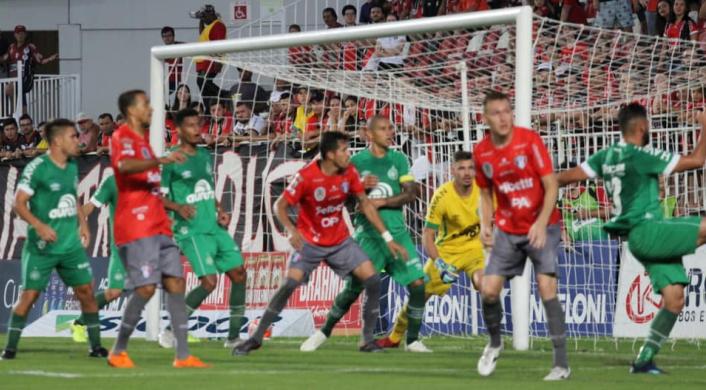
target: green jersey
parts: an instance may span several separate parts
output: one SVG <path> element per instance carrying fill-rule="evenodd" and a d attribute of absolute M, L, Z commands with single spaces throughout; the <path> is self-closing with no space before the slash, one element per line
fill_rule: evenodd
<path fill-rule="evenodd" d="M 564 212 L 564 224 L 571 239 L 575 241 L 580 241 L 603 240 L 609 238 L 603 229 L 604 222 L 599 218 L 592 218 L 584 219 L 576 218 L 571 211 Z M 591 194 L 591 189 L 586 189 L 575 199 L 564 200 L 564 205 L 573 210 L 582 210 L 593 211 L 599 209 L 599 203 L 595 197 Z M 595 191 L 595 187 L 592 189 Z"/>
<path fill-rule="evenodd" d="M 606 188 L 612 204 L 612 218 L 604 224 L 604 229 L 610 233 L 622 235 L 626 234 L 636 225 L 645 220 L 662 220 L 664 214 L 660 204 L 658 182 L 660 175 L 669 175 L 678 164 L 679 156 L 674 154 L 649 147 L 641 147 L 621 142 L 591 156 L 588 161 L 584 162 L 581 167 L 590 178 L 599 177 L 604 179 Z"/>
<path fill-rule="evenodd" d="M 79 236 L 79 225 L 77 215 L 77 201 L 78 167 L 75 161 L 69 160 L 64 168 L 59 167 L 45 154 L 34 159 L 23 170 L 18 186 L 18 191 L 22 191 L 30 195 L 29 208 L 34 216 L 54 230 L 58 239 L 52 243 L 48 243 L 40 238 L 33 226 L 28 226 L 27 237 L 25 244 L 26 249 L 33 253 L 51 255 L 71 253 L 82 248 Z"/>
<path fill-rule="evenodd" d="M 110 216 L 109 233 L 111 246 L 114 242 L 113 237 L 113 222 L 115 219 L 115 209 L 117 202 L 118 192 L 115 177 L 111 174 L 103 180 L 95 194 L 91 197 L 91 202 L 97 207 L 109 206 Z"/>
<path fill-rule="evenodd" d="M 210 153 L 206 149 L 198 147 L 194 155 L 190 155 L 185 162 L 170 164 L 163 167 L 161 179 L 162 188 L 171 201 L 180 204 L 187 204 L 193 206 L 196 212 L 191 219 L 185 220 L 176 213 L 172 213 L 173 229 L 176 239 L 180 240 L 198 234 L 205 234 L 213 232 L 218 227 L 213 175 Z"/>
<path fill-rule="evenodd" d="M 386 198 L 398 195 L 402 192 L 402 183 L 414 181 L 414 177 L 410 173 L 409 165 L 405 155 L 395 150 L 388 150 L 385 156 L 381 158 L 374 157 L 370 150 L 366 149 L 354 155 L 351 160 L 360 174 L 361 178 L 371 174 L 378 178 L 378 185 L 367 193 L 370 199 L 381 198 Z M 379 213 L 381 218 L 388 230 L 392 232 L 407 230 L 402 208 L 380 208 Z M 377 234 L 376 230 L 362 213 L 358 213 L 353 221 L 358 234 L 370 232 Z"/>

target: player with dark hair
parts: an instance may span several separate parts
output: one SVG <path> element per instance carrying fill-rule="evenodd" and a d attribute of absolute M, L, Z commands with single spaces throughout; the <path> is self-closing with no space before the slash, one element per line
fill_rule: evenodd
<path fill-rule="evenodd" d="M 191 265 L 200 282 L 186 297 L 187 316 L 197 309 L 216 287 L 218 273 L 225 273 L 231 282 L 229 305 L 230 307 L 229 329 L 225 347 L 232 348 L 240 341 L 239 336 L 242 318 L 245 311 L 246 275 L 240 250 L 226 229 L 230 221 L 230 215 L 223 211 L 215 196 L 215 187 L 210 153 L 204 148 L 196 146 L 201 142 L 198 111 L 191 109 L 185 109 L 177 112 L 175 121 L 179 134 L 180 144 L 171 150 L 180 152 L 186 156 L 186 160 L 182 163 L 164 166 L 162 172 L 162 192 L 168 197 L 164 200 L 166 208 L 172 211 L 174 233 L 177 244 Z M 171 347 L 174 342 L 173 330 L 169 329 L 161 333 L 159 339 L 162 347 Z"/>
<path fill-rule="evenodd" d="M 15 359 L 19 341 L 30 309 L 49 282 L 52 272 L 55 268 L 63 282 L 72 288 L 81 305 L 82 315 L 87 326 L 91 357 L 107 357 L 108 351 L 101 346 L 98 308 L 93 295 L 91 267 L 84 249 L 90 242 L 90 231 L 86 220 L 77 203 L 78 165 L 72 158 L 80 154 L 78 134 L 74 123 L 66 119 L 57 119 L 47 124 L 45 129 L 49 145 L 49 152 L 34 159 L 26 166 L 21 176 L 16 194 L 14 210 L 28 225 L 27 237 L 22 250 L 22 292 L 10 316 L 7 343 L 0 359 Z"/>
<path fill-rule="evenodd" d="M 294 291 L 323 260 L 341 277 L 353 276 L 361 282 L 367 297 L 363 303 L 363 324 L 361 352 L 373 352 L 381 350 L 375 343 L 373 332 L 375 323 L 379 315 L 380 279 L 372 262 L 350 236 L 342 214 L 346 201 L 352 194 L 358 199 L 361 211 L 384 239 L 387 249 L 396 257 L 407 257 L 407 251 L 394 241 L 372 202 L 368 199 L 357 171 L 350 163 L 349 136 L 339 132 L 324 132 L 320 142 L 320 158 L 313 161 L 299 171 L 284 193 L 275 203 L 276 216 L 290 235 L 289 241 L 296 252 L 292 254 L 286 278 L 271 299 L 252 337 L 233 348 L 233 355 L 245 355 L 261 346 L 264 334 L 279 314 Z M 287 208 L 300 206 L 296 226 L 290 219 Z"/>
<path fill-rule="evenodd" d="M 376 115 L 370 119 L 367 134 L 370 143 L 368 148 L 353 156 L 350 161 L 361 174 L 370 201 L 378 210 L 380 217 L 396 242 L 402 243 L 409 255 L 410 260 L 406 262 L 387 250 L 384 237 L 371 224 L 366 215 L 358 214 L 354 220 L 354 238 L 366 254 L 373 262 L 378 272 L 386 272 L 399 284 L 406 287 L 409 293 L 409 328 L 407 334 L 406 350 L 413 352 L 432 352 L 418 338 L 425 306 L 423 269 L 414 243 L 405 224 L 403 206 L 415 202 L 418 192 L 418 187 L 409 169 L 407 158 L 400 152 L 390 149 L 394 141 L 394 128 L 387 117 Z M 313 351 L 323 344 L 331 334 L 334 327 L 351 307 L 363 290 L 363 287 L 357 279 L 348 279 L 343 290 L 337 295 L 327 316 L 326 323 L 303 343 L 300 348 L 304 352 Z M 381 348 L 397 346 L 378 342 L 377 346 Z"/>
<path fill-rule="evenodd" d="M 147 95 L 142 90 L 130 90 L 120 95 L 118 101 L 120 112 L 126 117 L 126 123 L 114 132 L 111 141 L 111 164 L 115 174 L 118 196 L 114 225 L 114 238 L 131 284 L 135 289 L 126 304 L 115 344 L 108 358 L 109 365 L 118 368 L 133 368 L 134 364 L 126 352 L 128 341 L 139 320 L 143 308 L 155 292 L 157 284 L 161 283 L 166 292 L 166 307 L 170 315 L 176 339 L 176 356 L 172 366 L 179 368 L 208 366 L 189 353 L 187 342 L 187 331 L 188 327 L 184 297 L 185 287 L 179 249 L 172 238 L 171 222 L 166 213 L 160 192 L 160 167 L 185 160 L 185 156 L 179 152 L 174 152 L 164 157 L 156 157 L 148 141 L 148 129 L 152 112 Z"/>
<path fill-rule="evenodd" d="M 662 295 L 663 305 L 652 321 L 649 334 L 631 367 L 631 373 L 660 374 L 664 372 L 654 364 L 654 357 L 659 352 L 662 342 L 668 337 L 684 306 L 684 289 L 690 282 L 682 263 L 682 256 L 693 253 L 697 247 L 706 243 L 706 219 L 696 216 L 665 219 L 659 199 L 659 176 L 702 168 L 706 160 L 706 114 L 701 114 L 701 136 L 692 154 L 682 156 L 650 147 L 650 122 L 645 108 L 637 103 L 633 103 L 620 109 L 618 120 L 622 135 L 621 142 L 599 151 L 579 166 L 558 174 L 559 185 L 566 185 L 600 177 L 604 181 L 611 203 L 611 218 L 602 226 L 607 233 L 627 239 L 630 251 L 645 268 L 649 275 L 654 292 Z"/>
<path fill-rule="evenodd" d="M 548 328 L 554 351 L 553 368 L 544 379 L 550 381 L 567 379 L 570 375 L 566 349 L 566 329 L 563 309 L 557 297 L 557 252 L 561 234 L 559 225 L 560 215 L 556 207 L 558 187 L 551 160 L 546 148 L 538 134 L 532 130 L 515 126 L 513 122 L 513 110 L 507 95 L 499 92 L 490 92 L 485 96 L 483 117 L 491 132 L 474 148 L 474 160 L 476 172 L 476 181 L 481 190 L 481 241 L 491 249 L 481 287 L 483 317 L 491 340 L 485 348 L 477 366 L 480 375 L 487 376 L 493 372 L 502 347 L 500 328 L 503 315 L 500 296 L 505 280 L 523 274 L 527 257 L 532 261 L 539 291 L 547 317 Z M 497 208 L 493 205 L 493 195 L 497 201 Z"/>

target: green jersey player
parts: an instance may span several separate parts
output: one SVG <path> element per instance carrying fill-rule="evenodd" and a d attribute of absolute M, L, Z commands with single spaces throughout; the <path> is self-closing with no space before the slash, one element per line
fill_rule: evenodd
<path fill-rule="evenodd" d="M 627 239 L 630 250 L 648 272 L 654 291 L 662 295 L 664 304 L 652 321 L 649 334 L 631 368 L 631 372 L 658 374 L 662 372 L 654 363 L 653 358 L 658 353 L 661 344 L 669 335 L 684 305 L 684 287 L 690 282 L 681 261 L 682 256 L 692 253 L 697 247 L 706 243 L 706 221 L 700 217 L 686 217 L 665 219 L 659 199 L 659 176 L 703 167 L 706 160 L 706 114 L 701 117 L 702 133 L 695 150 L 691 154 L 681 156 L 649 147 L 649 121 L 644 106 L 634 103 L 620 109 L 619 122 L 623 138 L 621 142 L 596 153 L 580 166 L 561 173 L 558 178 L 560 184 L 564 185 L 592 178 L 603 178 L 612 204 L 612 216 L 603 227 L 609 233 Z"/>
<path fill-rule="evenodd" d="M 165 201 L 165 207 L 173 212 L 173 230 L 177 244 L 191 265 L 201 283 L 186 296 L 187 313 L 191 315 L 217 286 L 217 273 L 225 273 L 231 281 L 230 301 L 230 322 L 225 347 L 232 348 L 240 341 L 238 338 L 245 309 L 245 287 L 246 275 L 240 250 L 225 228 L 230 223 L 230 216 L 221 209 L 215 197 L 215 188 L 210 153 L 205 149 L 197 146 L 201 141 L 198 112 L 192 109 L 185 109 L 176 113 L 176 122 L 181 144 L 175 148 L 187 156 L 186 162 L 164 166 L 162 173 L 162 190 L 169 197 Z M 171 347 L 173 338 L 168 328 L 160 334 L 160 346 Z"/>
<path fill-rule="evenodd" d="M 72 287 L 79 301 L 88 330 L 91 357 L 107 357 L 108 351 L 101 346 L 98 310 L 93 294 L 91 268 L 84 250 L 90 239 L 90 231 L 83 215 L 77 204 L 78 166 L 71 158 L 80 155 L 78 133 L 73 122 L 65 119 L 58 119 L 47 124 L 45 130 L 49 146 L 48 153 L 34 159 L 25 167 L 20 180 L 15 200 L 15 212 L 28 223 L 27 237 L 22 250 L 22 293 L 12 312 L 9 327 L 7 344 L 2 354 L 1 359 L 11 359 L 15 357 L 22 330 L 25 326 L 27 313 L 46 286 L 54 268 L 65 284 Z"/>
<path fill-rule="evenodd" d="M 432 352 L 418 338 L 425 304 L 424 281 L 424 274 L 417 251 L 406 227 L 402 207 L 415 201 L 418 190 L 405 155 L 390 148 L 394 140 L 394 128 L 387 117 L 376 115 L 370 119 L 367 131 L 370 147 L 354 155 L 351 160 L 363 179 L 364 184 L 372 203 L 377 207 L 382 220 L 396 242 L 400 243 L 407 251 L 409 258 L 407 262 L 392 255 L 387 248 L 385 240 L 372 226 L 365 216 L 361 214 L 356 215 L 354 222 L 355 231 L 354 238 L 363 250 L 370 258 L 379 272 L 384 271 L 400 284 L 407 287 L 409 294 L 409 325 L 407 331 L 407 350 L 413 352 Z M 301 345 L 301 351 L 312 351 L 317 349 L 331 334 L 333 328 L 345 314 L 363 290 L 363 286 L 356 279 L 348 278 L 344 288 L 336 297 L 323 327 L 315 333 Z M 382 345 L 378 339 L 377 348 L 396 347 L 398 345 Z"/>

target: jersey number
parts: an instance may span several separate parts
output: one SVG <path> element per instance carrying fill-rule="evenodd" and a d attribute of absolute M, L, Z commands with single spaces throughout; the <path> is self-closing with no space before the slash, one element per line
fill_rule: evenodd
<path fill-rule="evenodd" d="M 616 216 L 622 214 L 622 203 L 621 198 L 622 182 L 619 177 L 614 177 L 608 182 L 606 182 L 606 186 L 611 195 L 612 205 L 612 215 Z"/>

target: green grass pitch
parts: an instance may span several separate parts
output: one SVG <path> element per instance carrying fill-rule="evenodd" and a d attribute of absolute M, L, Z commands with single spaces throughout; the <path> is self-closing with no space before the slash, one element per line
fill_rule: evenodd
<path fill-rule="evenodd" d="M 392 389 L 514 389 L 555 388 L 600 390 L 613 389 L 706 389 L 706 348 L 681 341 L 674 346 L 667 344 L 658 358 L 658 364 L 670 374 L 662 376 L 630 375 L 627 368 L 638 345 L 626 340 L 616 345 L 612 339 L 595 343 L 591 340 L 569 341 L 572 379 L 562 383 L 543 383 L 542 378 L 549 371 L 551 363 L 551 347 L 548 341 L 537 341 L 529 352 L 517 352 L 509 348 L 501 355 L 496 372 L 489 378 L 480 378 L 474 367 L 487 339 L 433 337 L 424 341 L 435 352 L 431 354 L 411 354 L 398 349 L 376 354 L 357 353 L 355 337 L 333 337 L 318 352 L 302 353 L 298 349 L 302 339 L 277 339 L 267 342 L 262 349 L 246 357 L 233 357 L 218 341 L 205 341 L 192 345 L 192 353 L 214 366 L 210 369 L 196 370 L 171 369 L 172 352 L 142 340 L 133 340 L 130 345 L 130 355 L 138 367 L 132 370 L 117 370 L 108 367 L 104 360 L 87 358 L 84 346 L 62 338 L 27 338 L 22 340 L 17 359 L 13 361 L 0 361 L 0 389 L 195 389 L 353 389 L 357 390 Z"/>

